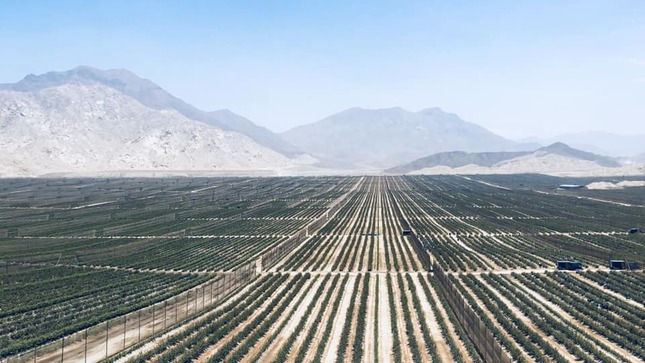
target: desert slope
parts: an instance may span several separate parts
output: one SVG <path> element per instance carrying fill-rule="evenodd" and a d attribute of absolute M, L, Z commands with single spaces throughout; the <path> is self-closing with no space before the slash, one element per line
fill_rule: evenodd
<path fill-rule="evenodd" d="M 514 151 L 527 149 L 526 145 L 519 144 L 492 133 L 480 126 L 463 121 L 456 115 L 445 112 L 438 108 L 427 109 L 419 112 L 411 112 L 398 108 L 371 110 L 359 108 L 352 108 L 311 124 L 297 127 L 281 134 L 286 141 L 311 154 L 338 164 L 353 164 L 360 167 L 384 168 L 402 164 L 433 153 L 458 150 L 469 151 Z"/>
<path fill-rule="evenodd" d="M 205 123 L 225 131 L 234 131 L 245 135 L 262 145 L 289 157 L 295 157 L 301 155 L 300 151 L 266 128 L 257 125 L 245 118 L 226 110 L 210 112 L 203 111 L 174 96 L 152 81 L 141 78 L 129 71 L 122 69 L 102 70 L 86 66 L 80 66 L 71 70 L 60 72 L 51 72 L 41 75 L 29 75 L 17 83 L 7 84 L 0 84 L 0 90 L 10 90 L 22 92 L 36 92 L 47 88 L 70 84 L 75 85 L 102 85 L 113 89 L 135 99 L 147 107 L 158 110 L 173 109 L 187 118 Z"/>
<path fill-rule="evenodd" d="M 557 143 L 541 148 L 531 152 L 468 153 L 462 152 L 441 153 L 418 159 L 410 163 L 386 170 L 387 173 L 398 174 L 506 174 L 534 173 L 564 176 L 626 175 L 640 175 L 645 174 L 645 165 L 637 163 L 623 164 L 613 158 L 578 150 L 561 143 Z"/>
<path fill-rule="evenodd" d="M 4 152 L 0 156 L 0 176 L 34 176 L 57 172 L 96 172 L 110 170 L 218 170 L 269 169 L 275 170 L 290 167 L 292 162 L 283 155 L 259 145 L 249 138 L 238 133 L 225 131 L 187 118 L 173 110 L 157 110 L 149 108 L 132 98 L 112 88 L 103 85 L 67 84 L 31 92 L 0 91 L 0 146 Z"/>

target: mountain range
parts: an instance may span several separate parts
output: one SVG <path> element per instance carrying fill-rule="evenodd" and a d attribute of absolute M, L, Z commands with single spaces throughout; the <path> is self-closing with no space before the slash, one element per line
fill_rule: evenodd
<path fill-rule="evenodd" d="M 518 142 L 539 144 L 542 145 L 549 145 L 557 142 L 561 142 L 575 148 L 598 154 L 606 155 L 614 157 L 633 157 L 640 154 L 645 154 L 645 134 L 638 132 L 642 130 L 623 130 L 626 131 L 634 131 L 636 132 L 621 134 L 597 131 L 590 131 L 564 134 L 549 138 L 538 138 L 534 137 L 518 140 Z"/>
<path fill-rule="evenodd" d="M 459 150 L 464 151 L 509 151 L 528 150 L 536 145 L 518 143 L 504 138 L 491 132 L 480 126 L 462 120 L 457 115 L 445 112 L 439 108 L 429 108 L 416 113 L 397 108 L 371 110 L 359 108 L 351 108 L 314 123 L 297 127 L 281 134 L 285 140 L 310 154 L 327 161 L 331 165 L 360 168 L 379 169 L 399 165 L 403 161 L 413 160 L 420 157 L 439 152 Z"/>
<path fill-rule="evenodd" d="M 4 152 L 0 156 L 0 177 L 58 175 L 128 175 L 133 172 L 164 172 L 168 175 L 211 175 L 214 171 L 221 175 L 259 172 L 263 175 L 362 173 L 379 173 L 383 170 L 398 173 L 416 173 L 430 169 L 451 172 L 497 172 L 529 169 L 547 173 L 552 169 L 589 169 L 615 172 L 627 162 L 572 149 L 560 142 L 542 149 L 535 140 L 523 142 L 512 141 L 438 108 L 412 112 L 400 108 L 376 109 L 352 108 L 311 123 L 277 134 L 229 110 L 203 111 L 179 99 L 151 81 L 141 78 L 126 70 L 103 70 L 82 66 L 68 71 L 27 76 L 19 82 L 0 85 L 0 146 Z M 630 162 L 635 165 L 645 161 L 642 155 Z"/>
<path fill-rule="evenodd" d="M 470 153 L 458 151 L 433 154 L 393 168 L 387 169 L 385 173 L 396 174 L 504 174 L 533 173 L 574 176 L 593 175 L 645 175 L 645 165 L 637 163 L 621 163 L 617 159 L 571 148 L 566 144 L 558 142 L 551 145 L 539 148 L 533 151 L 517 152 L 496 152 Z"/>
<path fill-rule="evenodd" d="M 172 109 L 189 119 L 203 122 L 225 131 L 233 131 L 246 135 L 259 144 L 289 157 L 298 156 L 302 153 L 269 130 L 227 110 L 222 110 L 211 112 L 202 111 L 174 96 L 156 84 L 146 79 L 141 78 L 131 72 L 122 69 L 108 70 L 101 70 L 85 66 L 81 66 L 71 70 L 62 72 L 51 72 L 41 75 L 29 75 L 17 83 L 9 84 L 0 84 L 0 90 L 16 91 L 26 93 L 39 91 L 44 89 L 68 84 L 85 85 L 94 85 L 99 84 L 113 89 L 133 98 L 145 106 L 157 110 Z"/>
<path fill-rule="evenodd" d="M 274 170 L 292 167 L 292 161 L 278 152 L 261 146 L 248 137 L 235 132 L 225 131 L 187 118 L 173 109 L 156 110 L 145 106 L 120 92 L 100 84 L 88 85 L 75 85 L 67 84 L 29 92 L 0 91 L 0 146 L 4 152 L 0 155 L 0 176 L 34 176 L 55 173 L 80 173 L 85 174 L 104 171 L 129 170 Z"/>

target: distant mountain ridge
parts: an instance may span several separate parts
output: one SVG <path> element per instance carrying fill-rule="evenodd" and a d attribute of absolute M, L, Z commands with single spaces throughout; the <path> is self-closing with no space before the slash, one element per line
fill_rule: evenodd
<path fill-rule="evenodd" d="M 136 99 L 144 105 L 157 110 L 168 109 L 175 110 L 187 118 L 205 123 L 226 131 L 234 131 L 246 135 L 261 145 L 278 152 L 289 157 L 294 157 L 303 153 L 266 128 L 256 125 L 251 121 L 228 110 L 222 110 L 211 112 L 202 111 L 174 96 L 153 82 L 139 77 L 131 72 L 123 69 L 101 70 L 86 66 L 80 66 L 71 70 L 62 72 L 51 72 L 41 75 L 29 75 L 17 83 L 9 84 L 0 84 L 0 90 L 8 90 L 22 92 L 36 92 L 47 88 L 70 84 L 100 84 L 114 89 Z"/>
<path fill-rule="evenodd" d="M 384 170 L 388 173 L 403 174 L 416 170 L 438 166 L 444 166 L 452 168 L 456 168 L 468 165 L 475 165 L 491 167 L 499 162 L 528 154 L 530 152 L 493 152 L 471 153 L 460 151 L 447 152 L 439 153 L 418 159 L 406 164 Z"/>
<path fill-rule="evenodd" d="M 415 160 L 409 163 L 385 170 L 386 173 L 397 174 L 420 173 L 491 173 L 502 172 L 506 173 L 517 172 L 548 172 L 549 170 L 561 172 L 573 171 L 580 172 L 585 168 L 590 172 L 600 169 L 615 169 L 618 174 L 623 165 L 616 159 L 575 149 L 563 143 L 556 143 L 533 151 L 515 152 L 497 152 L 469 153 L 460 151 L 452 152 L 438 153 Z"/>
<path fill-rule="evenodd" d="M 58 86 L 44 88 L 33 92 L 24 92 L 0 90 L 0 150 L 0 177 L 23 176 L 40 176 L 53 173 L 91 174 L 109 171 L 174 170 L 267 170 L 275 172 L 293 167 L 292 161 L 285 156 L 258 144 L 246 136 L 239 133 L 222 130 L 204 123 L 189 119 L 172 109 L 157 110 L 145 106 L 133 98 L 114 89 L 100 84 L 66 84 Z"/>
<path fill-rule="evenodd" d="M 588 131 L 564 134 L 549 138 L 540 138 L 534 137 L 517 140 L 520 142 L 528 142 L 537 143 L 541 145 L 549 145 L 558 142 L 564 143 L 574 148 L 598 154 L 616 157 L 631 157 L 645 153 L 645 134 L 640 130 L 634 130 L 634 132 L 629 134 L 622 134 L 598 131 Z"/>
<path fill-rule="evenodd" d="M 376 168 L 390 167 L 431 154 L 439 152 L 459 150 L 474 152 L 507 150 L 508 151 L 529 150 L 532 146 L 520 144 L 504 138 L 491 132 L 480 126 L 461 120 L 457 115 L 445 112 L 439 108 L 431 108 L 416 112 L 412 112 L 397 108 L 371 110 L 359 108 L 351 108 L 314 123 L 297 127 L 280 134 L 285 140 L 308 153 L 324 159 L 341 163 L 352 163 L 358 166 Z"/>

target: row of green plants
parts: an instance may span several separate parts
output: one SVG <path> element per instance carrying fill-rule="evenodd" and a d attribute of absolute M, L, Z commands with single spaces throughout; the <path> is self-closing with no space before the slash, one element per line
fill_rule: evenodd
<path fill-rule="evenodd" d="M 507 281 L 498 276 L 488 275 L 483 278 L 495 282 L 498 290 L 514 302 L 528 318 L 535 322 L 536 327 L 548 335 L 553 336 L 556 341 L 567 349 L 572 354 L 581 359 L 588 361 L 598 360 L 603 361 L 611 361 L 611 359 L 605 352 L 610 350 L 606 344 L 590 336 L 582 329 L 560 315 L 556 312 L 551 310 L 546 307 L 540 308 L 534 299 L 524 294 L 517 294 L 517 285 L 513 286 Z"/>
<path fill-rule="evenodd" d="M 583 276 L 614 292 L 622 295 L 635 302 L 641 302 L 645 301 L 645 274 L 638 271 L 631 272 L 623 271 L 608 272 L 598 271 L 590 271 L 584 273 Z"/>
<path fill-rule="evenodd" d="M 558 305 L 578 322 L 586 326 L 600 335 L 605 337 L 610 341 L 628 350 L 641 359 L 645 359 L 645 339 L 639 331 L 643 326 L 639 323 L 645 320 L 645 310 L 624 302 L 588 285 L 584 284 L 579 280 L 562 273 L 549 273 L 540 275 L 532 274 L 517 276 L 518 280 L 526 283 L 528 287 L 538 290 L 545 298 Z M 563 293 L 563 288 L 566 288 L 566 293 Z"/>
<path fill-rule="evenodd" d="M 213 277 L 207 275 L 151 274 L 104 270 L 89 271 L 81 268 L 69 268 L 70 278 L 60 278 L 53 281 L 45 280 L 40 284 L 33 282 L 25 286 L 17 285 L 0 291 L 0 299 L 3 305 L 0 320 L 0 356 L 4 357 L 28 350 L 90 327 L 112 318 L 140 309 L 171 297 L 189 289 Z"/>
<path fill-rule="evenodd" d="M 218 323 L 222 324 L 227 321 L 241 314 L 247 309 L 257 308 L 273 294 L 283 285 L 289 276 L 276 274 L 268 274 L 249 285 L 249 289 L 244 293 L 236 296 L 218 305 L 214 305 L 202 316 L 208 316 L 208 319 L 201 319 L 191 323 L 184 329 L 180 332 L 162 340 L 152 349 L 133 357 L 128 360 L 129 363 L 140 362 L 144 362 L 152 360 L 161 361 L 171 361 L 183 353 L 197 347 L 189 342 L 197 342 L 201 339 L 205 339 L 209 331 L 215 331 Z"/>
<path fill-rule="evenodd" d="M 334 290 L 340 278 L 340 274 L 331 279 L 331 275 L 327 275 L 319 286 L 314 295 L 315 297 L 322 296 L 326 288 L 326 292 L 321 300 L 314 300 L 307 307 L 305 312 L 293 331 L 275 356 L 271 358 L 274 363 L 284 362 L 290 354 L 295 354 L 293 347 L 298 337 L 305 334 L 305 326 L 316 308 L 320 311 L 325 309 L 331 298 Z M 313 339 L 314 334 L 322 316 L 319 312 L 307 331 L 308 333 L 304 339 L 295 361 L 303 361 L 305 354 Z M 266 340 L 266 345 L 274 342 L 277 334 L 281 333 L 283 327 L 277 329 L 272 338 Z M 326 285 L 332 280 L 329 287 Z M 261 348 L 260 353 L 266 350 Z M 258 359 L 253 359 L 253 361 L 258 361 Z"/>

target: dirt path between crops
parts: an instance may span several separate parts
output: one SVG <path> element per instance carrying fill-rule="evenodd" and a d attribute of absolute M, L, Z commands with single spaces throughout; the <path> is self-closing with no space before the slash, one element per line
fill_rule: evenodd
<path fill-rule="evenodd" d="M 464 362 L 472 362 L 470 356 L 467 351 L 463 341 L 458 337 L 455 331 L 455 328 L 452 324 L 448 316 L 446 309 L 441 302 L 438 296 L 436 291 L 431 284 L 428 283 L 429 289 L 431 296 L 425 298 L 433 300 L 438 312 L 442 317 L 446 325 L 447 332 L 450 336 L 454 342 L 458 349 L 461 357 Z M 424 279 L 425 277 L 419 274 L 418 279 Z M 425 296 L 425 291 L 421 290 L 424 296 Z"/>
<path fill-rule="evenodd" d="M 595 281 L 581 274 L 575 273 L 569 275 L 578 279 L 586 284 L 590 285 L 598 289 L 607 294 L 635 307 L 642 308 L 643 306 L 642 304 L 636 301 L 630 299 L 623 295 L 604 287 Z"/>
<path fill-rule="evenodd" d="M 554 318 L 565 324 L 569 325 L 573 322 L 577 322 L 578 321 L 558 305 L 550 301 L 539 293 L 519 283 L 516 279 L 512 278 L 515 285 L 520 287 L 520 291 L 535 299 L 538 303 L 544 307 L 543 313 L 549 314 Z M 603 352 L 617 360 L 621 360 L 615 357 L 619 357 L 622 359 L 627 359 L 631 362 L 641 362 L 641 360 L 634 356 L 628 351 L 611 342 L 603 336 L 600 335 L 585 325 L 579 322 L 576 326 L 582 330 L 591 337 L 601 342 L 612 349 L 614 351 L 608 351 L 599 347 Z"/>
<path fill-rule="evenodd" d="M 493 314 L 485 305 L 472 291 L 468 286 L 461 282 L 461 285 L 466 291 L 470 297 L 472 297 L 476 305 L 479 306 L 484 313 L 493 323 L 505 337 L 509 339 L 513 344 L 521 353 L 523 358 L 528 361 L 533 361 L 526 352 L 512 337 L 501 325 L 496 319 Z"/>
<path fill-rule="evenodd" d="M 577 360 L 576 356 L 572 355 L 568 350 L 557 342 L 553 336 L 549 336 L 540 329 L 536 327 L 532 320 L 523 314 L 520 309 L 513 304 L 495 288 L 490 286 L 480 275 L 475 277 L 489 290 L 502 301 L 505 306 L 508 307 L 515 316 L 530 329 L 541 337 L 546 342 L 553 347 L 565 358 L 570 362 L 573 362 Z"/>
<path fill-rule="evenodd" d="M 398 334 L 401 345 L 401 356 L 403 362 L 411 362 L 412 360 L 409 343 L 408 334 L 406 334 L 406 329 L 405 320 L 403 316 L 403 310 L 408 308 L 401 305 L 401 300 L 400 291 L 396 280 L 396 275 L 392 275 L 392 286 L 394 301 L 395 308 L 396 310 L 397 326 L 394 331 L 394 333 Z"/>
<path fill-rule="evenodd" d="M 334 320 L 331 337 L 323 355 L 325 363 L 331 363 L 335 361 L 337 355 L 339 342 L 346 319 L 351 318 L 350 311 L 350 304 L 353 291 L 353 287 L 355 282 L 356 276 L 350 276 L 344 288 L 341 302 L 336 316 Z"/>
<path fill-rule="evenodd" d="M 200 355 L 194 362 L 206 362 L 212 356 L 236 334 L 240 332 L 250 322 L 264 311 L 272 301 L 280 298 L 284 294 L 288 293 L 285 289 L 290 280 L 288 280 L 281 284 L 275 292 L 243 322 L 242 322 L 236 326 L 221 339 L 203 352 Z"/>
<path fill-rule="evenodd" d="M 323 278 L 319 276 L 311 279 L 316 281 L 309 281 L 304 285 L 300 291 L 283 311 L 280 317 L 273 322 L 269 330 L 253 347 L 240 362 L 252 362 L 254 358 L 257 354 L 261 361 L 264 356 L 264 360 L 269 361 L 277 355 L 283 344 L 290 336 L 294 332 L 297 325 L 302 318 L 308 306 L 312 303 L 316 290 L 322 282 Z M 289 316 L 294 309 L 295 311 L 287 324 L 278 334 L 273 342 L 263 351 L 260 350 L 264 344 L 266 339 L 268 339 L 274 335 L 277 329 Z M 296 304 L 306 289 L 309 289 L 301 304 L 296 306 Z M 311 289 L 308 288 L 311 284 Z"/>
<path fill-rule="evenodd" d="M 320 325 L 316 327 L 309 327 L 317 330 L 313 340 L 305 355 L 304 361 L 310 362 L 315 360 L 315 352 L 320 341 L 324 333 L 326 322 L 333 318 L 331 315 L 332 306 L 335 300 L 340 296 L 341 300 L 344 296 L 344 291 L 346 287 L 342 284 L 343 279 L 341 278 L 339 281 L 332 294 L 332 297 L 328 305 L 329 306 L 321 306 L 320 309 L 322 309 L 323 316 L 320 322 Z"/>
<path fill-rule="evenodd" d="M 333 278 L 330 278 L 320 296 L 313 296 L 313 304 L 315 304 L 310 316 L 295 341 L 289 355 L 288 354 L 286 362 L 294 362 L 298 351 L 300 350 L 304 342 L 306 336 L 311 329 L 317 330 L 320 326 L 313 327 L 313 324 L 317 316 L 322 313 L 323 315 L 323 319 L 321 319 L 321 326 L 324 321 L 325 313 L 327 306 L 323 306 L 321 300 L 330 290 L 333 282 Z M 316 340 L 312 340 L 312 347 Z M 332 300 L 334 295 L 332 291 Z"/>
<path fill-rule="evenodd" d="M 383 362 L 392 362 L 393 343 L 392 336 L 393 329 L 391 325 L 389 303 L 387 287 L 385 275 L 379 277 L 379 294 L 377 302 L 378 322 L 379 324 L 378 329 L 379 359 Z"/>
<path fill-rule="evenodd" d="M 146 343 L 137 349 L 118 359 L 115 363 L 124 363 L 129 359 L 138 355 L 143 354 L 151 350 L 164 340 L 174 335 L 181 333 L 190 327 L 192 323 L 200 322 L 213 314 L 230 305 L 230 303 L 238 297 L 246 293 L 251 289 L 251 285 L 249 285 L 239 290 L 233 295 L 221 300 L 222 304 L 209 312 L 194 319 L 188 320 L 177 327 L 168 331 L 162 335 Z M 181 316 L 182 310 L 178 310 L 178 315 Z"/>
<path fill-rule="evenodd" d="M 345 360 L 350 360 L 352 355 L 353 344 L 356 339 L 356 336 L 358 328 L 358 312 L 360 305 L 360 297 L 365 286 L 363 284 L 363 276 L 358 276 L 359 281 L 357 289 L 353 294 L 356 298 L 355 305 L 349 307 L 348 317 L 351 318 L 350 329 L 346 347 L 339 347 L 339 352 L 344 351 Z"/>
<path fill-rule="evenodd" d="M 407 300 L 407 306 L 402 306 L 410 315 L 412 322 L 413 336 L 410 338 L 415 339 L 416 343 L 419 348 L 419 354 L 421 358 L 422 362 L 428 363 L 431 362 L 431 358 L 428 352 L 428 347 L 425 346 L 425 341 L 422 334 L 420 326 L 421 322 L 418 320 L 418 316 L 413 302 L 412 295 L 410 291 L 410 287 L 406 278 L 403 278 L 402 292 L 406 296 Z M 425 315 L 424 310 L 420 314 Z M 397 282 L 397 288 L 399 285 Z M 423 302 L 421 302 L 421 303 L 423 307 Z"/>
<path fill-rule="evenodd" d="M 369 288 L 366 313 L 365 332 L 365 338 L 363 346 L 364 354 L 364 362 L 375 362 L 374 350 L 378 343 L 375 340 L 374 328 L 375 324 L 375 317 L 377 313 L 376 308 L 377 308 L 378 296 L 376 296 L 376 277 L 370 274 L 369 283 Z"/>
<path fill-rule="evenodd" d="M 204 295 L 199 299 L 199 293 L 190 298 L 188 302 L 182 298 L 176 300 L 176 296 L 166 300 L 165 309 L 160 302 L 155 305 L 155 319 L 153 319 L 150 306 L 128 314 L 125 327 L 123 323 L 123 317 L 114 319 L 107 327 L 107 351 L 106 346 L 106 324 L 102 323 L 89 329 L 86 345 L 84 331 L 65 337 L 65 348 L 62 356 L 67 360 L 73 357 L 89 362 L 97 362 L 117 353 L 130 346 L 174 324 L 181 319 L 185 319 L 187 315 L 195 314 L 195 305 L 201 311 L 204 307 Z M 47 347 L 38 347 L 42 353 L 37 353 L 37 361 L 42 363 L 59 362 L 61 357 L 61 349 L 52 350 Z M 203 287 L 209 286 L 212 280 L 187 291 L 201 291 L 205 293 Z M 208 306 L 227 300 L 226 298 L 214 299 L 209 298 Z M 232 286 L 219 296 L 225 295 L 237 288 Z"/>
<path fill-rule="evenodd" d="M 422 312 L 425 317 L 426 323 L 430 332 L 431 337 L 436 345 L 437 354 L 441 362 L 450 362 L 453 360 L 450 351 L 442 334 L 436 317 L 432 309 L 430 302 L 431 296 L 426 296 L 426 295 L 419 281 L 420 278 L 424 278 L 420 275 L 412 277 L 413 284 L 422 307 Z"/>

